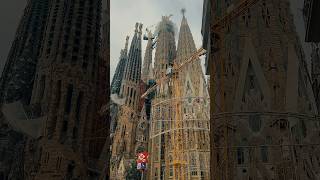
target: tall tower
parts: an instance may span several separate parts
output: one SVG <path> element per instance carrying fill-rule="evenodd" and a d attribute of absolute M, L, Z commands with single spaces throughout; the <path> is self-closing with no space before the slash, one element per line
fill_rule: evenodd
<path fill-rule="evenodd" d="M 11 102 L 15 101 L 20 100 L 25 104 L 29 104 L 32 92 L 32 87 L 36 69 L 36 66 L 38 62 L 38 56 L 40 52 L 41 43 L 43 38 L 46 23 L 47 15 L 49 11 L 49 0 L 29 0 L 23 14 L 22 19 L 21 19 L 11 48 L 1 77 L 0 86 L 0 102 Z"/>
<path fill-rule="evenodd" d="M 136 147 L 137 151 L 147 151 L 148 149 L 149 132 L 150 110 L 151 99 L 149 97 L 145 99 L 142 99 L 142 106 L 136 131 L 136 142 L 137 140 Z M 141 93 L 145 92 L 145 90 L 153 83 L 149 81 L 151 81 L 153 77 L 152 76 L 153 71 L 152 64 L 153 41 L 154 38 L 150 30 L 147 29 L 147 33 L 148 33 L 146 38 L 148 42 L 147 43 L 143 65 L 142 72 L 142 82 L 145 88 L 141 90 Z"/>
<path fill-rule="evenodd" d="M 96 105 L 96 98 L 99 63 L 100 47 L 101 0 L 92 1 L 75 0 L 71 1 L 52 1 L 46 30 L 39 62 L 37 68 L 31 103 L 40 109 L 43 116 L 46 121 L 43 130 L 43 136 L 39 143 L 39 152 L 41 157 L 35 179 L 71 179 L 75 178 L 82 179 L 86 179 L 90 158 L 89 154 L 90 148 L 90 138 L 96 130 L 93 122 L 98 111 Z"/>
<path fill-rule="evenodd" d="M 115 73 L 112 80 L 111 87 L 111 94 L 115 94 L 119 96 L 124 73 L 126 64 L 128 60 L 128 56 L 127 52 L 128 46 L 129 36 L 127 36 L 126 39 L 125 48 L 120 51 L 120 56 L 119 61 L 116 68 Z M 110 128 L 111 138 L 115 130 L 117 123 L 117 118 L 119 110 L 119 106 L 116 103 L 112 102 L 110 106 L 110 115 L 111 121 Z"/>
<path fill-rule="evenodd" d="M 146 47 L 144 59 L 142 71 L 142 81 L 147 84 L 150 79 L 150 73 L 152 73 L 152 59 L 153 41 L 153 36 L 150 30 L 147 30 L 147 45 Z"/>
<path fill-rule="evenodd" d="M 96 112 L 94 117 L 95 119 L 92 124 L 92 134 L 90 135 L 89 146 L 89 168 L 94 169 L 100 173 L 93 174 L 94 171 L 92 171 L 92 178 L 96 178 L 101 177 L 101 175 L 108 177 L 109 173 L 104 174 L 103 169 L 104 167 L 109 168 L 109 163 L 110 153 L 109 148 L 106 149 L 105 147 L 110 147 L 110 113 L 109 109 L 110 101 L 110 44 L 110 33 L 109 6 L 109 2 L 105 1 L 102 6 L 105 2 L 107 7 L 103 7 L 102 22 L 102 33 L 100 53 L 100 57 L 98 62 L 97 73 L 97 77 L 98 81 L 96 82 L 97 86 L 96 95 Z"/>
<path fill-rule="evenodd" d="M 1 76 L 0 83 L 0 129 L 1 139 L 0 152 L 2 152 L 0 160 L 0 179 L 24 179 L 24 156 L 26 135 L 19 130 L 12 128 L 12 121 L 11 117 L 7 117 L 4 112 L 4 105 L 10 103 L 15 103 L 15 101 L 20 101 L 25 106 L 29 104 L 32 93 L 32 88 L 35 76 L 36 66 L 38 62 L 38 55 L 39 55 L 47 18 L 47 15 L 49 11 L 49 0 L 29 0 L 22 16 L 17 30 Z M 18 108 L 10 108 L 11 110 L 18 110 Z M 29 123 L 33 123 L 32 119 Z M 13 114 L 12 111 L 9 115 Z"/>
<path fill-rule="evenodd" d="M 158 179 L 161 177 L 165 177 L 165 173 L 170 171 L 166 168 L 168 160 L 167 149 L 170 142 L 170 137 L 168 133 L 161 133 L 163 129 L 169 125 L 171 119 L 173 118 L 171 114 L 173 111 L 172 105 L 170 103 L 165 104 L 161 104 L 162 101 L 170 102 L 169 99 L 171 95 L 168 83 L 164 82 L 159 85 L 154 97 L 152 100 L 151 110 L 152 118 L 150 122 L 150 136 L 149 145 L 150 159 L 150 168 L 148 172 L 149 179 Z M 175 34 L 173 22 L 170 20 L 170 16 L 163 16 L 161 22 L 158 24 L 156 32 L 158 33 L 157 44 L 154 61 L 154 75 L 155 81 L 165 76 L 167 69 L 173 62 L 176 56 Z M 166 121 L 160 121 L 162 120 L 168 120 Z"/>
<path fill-rule="evenodd" d="M 111 94 L 119 94 L 122 82 L 124 71 L 127 61 L 128 57 L 127 50 L 128 46 L 129 36 L 127 36 L 126 39 L 125 48 L 120 51 L 120 56 L 119 61 L 116 68 L 115 73 L 112 80 L 111 87 Z"/>
<path fill-rule="evenodd" d="M 209 179 L 210 175 L 209 166 L 210 168 L 210 149 L 209 126 L 209 98 L 205 78 L 201 66 L 200 59 L 194 62 L 186 65 L 180 70 L 179 77 L 182 99 L 180 100 L 182 105 L 181 113 L 182 111 L 184 127 L 189 127 L 183 130 L 184 138 L 185 143 L 183 147 L 185 154 L 187 164 L 186 169 L 187 167 L 185 178 L 188 179 Z M 197 51 L 189 25 L 185 16 L 185 9 L 182 9 L 182 15 L 183 15 L 180 28 L 177 52 L 176 63 L 180 64 L 186 61 L 191 55 Z"/>
<path fill-rule="evenodd" d="M 135 28 L 135 32 L 131 43 L 127 61 L 121 87 L 120 94 L 121 97 L 125 98 L 125 104 L 120 107 L 119 116 L 117 121 L 117 126 L 113 140 L 112 150 L 111 165 L 111 178 L 125 178 L 120 170 L 120 162 L 124 162 L 125 165 L 130 160 L 134 160 L 136 151 L 135 147 L 136 141 L 136 129 L 138 121 L 140 114 L 139 110 L 141 93 L 140 90 L 141 72 L 142 56 L 141 52 L 142 30 L 142 24 L 136 23 Z"/>
<path fill-rule="evenodd" d="M 319 147 L 311 145 L 319 143 L 319 123 L 314 117 L 317 110 L 303 52 L 296 31 L 290 6 L 292 1 L 284 0 L 276 1 L 259 1 L 230 24 L 226 26 L 222 37 L 211 36 L 211 47 L 221 39 L 222 44 L 214 55 L 209 54 L 210 90 L 210 108 L 211 124 L 210 128 L 211 150 L 211 179 L 318 179 L 320 170 L 317 159 Z M 225 1 L 217 1 L 221 6 L 215 6 L 212 12 L 215 18 L 223 16 L 229 7 L 235 6 L 236 1 L 225 3 Z"/>
<path fill-rule="evenodd" d="M 107 1 L 102 2 L 103 7 L 104 11 L 103 10 L 102 33 L 101 56 L 107 68 L 105 73 L 102 70 L 101 77 L 101 81 L 104 81 L 105 83 L 101 82 L 103 86 L 99 89 L 104 90 L 98 98 L 104 97 L 101 102 L 103 108 L 100 109 L 100 113 L 98 113 L 102 115 L 102 120 L 106 120 L 107 125 L 106 127 L 99 127 L 100 123 L 98 120 L 97 124 L 99 128 L 97 131 L 101 131 L 102 134 L 97 133 L 95 139 L 103 141 L 105 138 L 97 138 L 100 136 L 104 137 L 107 136 L 100 154 L 95 154 L 99 157 L 99 161 L 97 167 L 100 172 L 99 179 L 109 179 L 110 175 L 109 171 L 110 165 L 109 158 L 110 160 L 110 149 L 111 139 L 109 135 L 110 134 L 111 118 L 111 113 L 108 109 L 111 101 L 110 98 L 110 93 L 111 89 L 109 85 L 110 83 L 110 45 L 110 14 L 109 16 L 110 10 L 110 0 L 105 0 Z M 105 132 L 101 129 L 105 128 Z M 107 79 L 102 78 L 107 76 Z"/>
<path fill-rule="evenodd" d="M 184 179 L 209 179 L 209 156 L 210 152 L 209 139 L 209 117 L 208 94 L 200 62 L 198 61 L 185 66 L 179 71 L 179 84 L 181 97 L 178 98 L 170 96 L 170 88 L 164 88 L 167 97 L 162 100 L 157 99 L 153 100 L 152 126 L 150 129 L 151 142 L 150 149 L 151 156 L 150 161 L 150 170 L 149 179 L 168 179 L 177 177 L 173 170 L 174 168 L 174 152 L 175 141 L 172 140 L 178 130 L 183 133 L 183 140 L 181 152 L 185 163 L 182 167 L 184 170 L 180 177 Z M 182 10 L 183 16 L 181 23 L 176 58 L 174 63 L 181 64 L 193 54 L 197 51 L 187 20 L 184 14 L 186 10 Z M 176 110 L 174 104 L 175 101 L 180 101 L 181 105 L 182 119 L 182 129 L 177 130 L 174 126 L 176 118 L 175 115 Z"/>
<path fill-rule="evenodd" d="M 157 46 L 155 54 L 154 67 L 154 79 L 158 79 L 164 76 L 168 67 L 172 63 L 176 56 L 175 34 L 174 29 L 174 25 L 171 20 L 169 16 L 162 16 L 162 21 L 158 24 L 157 29 L 158 35 L 157 42 Z"/>

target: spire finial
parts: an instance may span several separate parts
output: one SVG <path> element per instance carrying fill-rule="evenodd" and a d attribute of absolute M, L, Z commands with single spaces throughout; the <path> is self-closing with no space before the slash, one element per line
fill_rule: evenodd
<path fill-rule="evenodd" d="M 135 32 L 138 32 L 139 23 L 137 22 L 135 26 Z"/>
<path fill-rule="evenodd" d="M 126 49 L 127 51 L 128 46 L 129 36 L 126 36 L 125 51 Z"/>
<path fill-rule="evenodd" d="M 181 10 L 182 15 L 184 16 L 186 11 L 185 7 L 184 9 L 183 7 Z"/>

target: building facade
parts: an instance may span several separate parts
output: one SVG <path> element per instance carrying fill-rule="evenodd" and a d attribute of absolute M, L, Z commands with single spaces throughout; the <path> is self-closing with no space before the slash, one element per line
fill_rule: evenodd
<path fill-rule="evenodd" d="M 74 0 L 72 1 L 53 1 L 50 6 L 50 10 L 41 52 L 34 83 L 31 104 L 41 110 L 41 116 L 45 117 L 46 121 L 42 133 L 42 138 L 37 142 L 36 147 L 40 158 L 39 159 L 37 171 L 31 174 L 29 178 L 38 179 L 87 179 L 91 174 L 91 157 L 93 149 L 92 145 L 94 138 L 92 138 L 97 130 L 95 124 L 97 109 L 96 95 L 98 90 L 97 82 L 99 78 L 98 70 L 100 63 L 100 40 L 101 6 L 101 1 L 92 1 Z M 100 124 L 100 128 L 103 128 L 104 124 Z M 97 153 L 102 150 L 96 149 Z"/>
<path fill-rule="evenodd" d="M 110 149 L 104 147 L 110 147 L 110 121 L 111 123 L 109 104 L 110 106 L 110 40 L 110 34 L 109 1 L 106 1 L 106 7 L 103 7 L 102 22 L 102 36 L 101 41 L 100 56 L 97 69 L 97 80 L 96 84 L 97 88 L 96 93 L 96 109 L 97 113 L 94 113 L 94 117 L 95 119 L 92 128 L 92 133 L 90 136 L 91 140 L 89 146 L 89 164 L 88 169 L 90 169 L 90 176 L 92 179 L 100 177 L 109 177 L 109 172 L 106 173 L 104 169 L 109 167 Z"/>
<path fill-rule="evenodd" d="M 210 123 L 211 155 L 211 179 L 319 179 L 319 169 L 317 162 L 319 148 L 311 144 L 318 143 L 319 139 L 316 134 L 319 126 L 318 121 L 315 117 L 317 110 L 312 91 L 311 80 L 309 76 L 302 48 L 296 31 L 290 6 L 291 1 L 287 0 L 279 1 L 260 1 L 231 22 L 218 38 L 211 29 L 207 34 L 203 28 L 204 46 L 208 51 L 208 67 L 210 75 L 210 113 L 211 119 Z M 231 6 L 235 7 L 238 1 L 227 2 L 223 1 L 215 1 L 212 5 L 211 17 L 203 16 L 203 27 L 210 28 L 204 24 L 213 24 L 215 18 L 223 16 Z M 217 47 L 219 38 L 223 38 L 221 46 Z"/>
<path fill-rule="evenodd" d="M 29 0 L 20 21 L 10 50 L 1 76 L 0 83 L 0 150 L 1 154 L 0 161 L 0 179 L 21 179 L 25 178 L 25 168 L 24 170 L 25 159 L 24 155 L 26 143 L 28 138 L 35 138 L 29 136 L 20 129 L 14 128 L 15 125 L 20 123 L 21 121 L 14 121 L 17 119 L 11 119 L 4 109 L 5 109 L 6 104 L 18 103 L 23 106 L 22 113 L 30 114 L 26 109 L 29 104 L 32 93 L 32 89 L 35 76 L 36 68 L 38 61 L 38 56 L 41 50 L 41 46 L 47 20 L 50 4 L 50 0 Z M 23 120 L 22 121 L 27 120 L 26 116 L 22 116 Z M 30 116 L 30 124 L 33 124 Z"/>

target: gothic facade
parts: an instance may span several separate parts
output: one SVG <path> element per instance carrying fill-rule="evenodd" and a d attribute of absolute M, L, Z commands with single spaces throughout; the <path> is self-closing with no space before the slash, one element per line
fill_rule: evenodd
<path fill-rule="evenodd" d="M 205 36 L 208 52 L 208 68 L 211 76 L 210 83 L 210 89 L 211 143 L 211 173 L 213 179 L 318 179 L 319 177 L 318 146 L 313 146 L 319 139 L 317 134 L 319 125 L 315 117 L 317 110 L 315 101 L 303 51 L 295 27 L 290 5 L 293 1 L 285 0 L 269 1 L 260 1 L 235 19 L 226 28 L 218 38 L 211 30 Z M 225 13 L 224 9 L 230 8 L 239 1 L 226 2 L 217 0 L 212 5 L 211 18 L 204 17 L 204 25 L 212 18 L 220 17 Z M 217 50 L 219 38 L 223 38 L 221 45 Z"/>

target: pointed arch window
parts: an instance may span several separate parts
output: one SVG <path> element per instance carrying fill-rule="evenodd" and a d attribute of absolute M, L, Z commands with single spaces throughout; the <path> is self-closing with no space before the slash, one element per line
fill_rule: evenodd
<path fill-rule="evenodd" d="M 267 163 L 268 161 L 268 147 L 266 146 L 261 146 L 261 156 L 262 162 Z"/>

